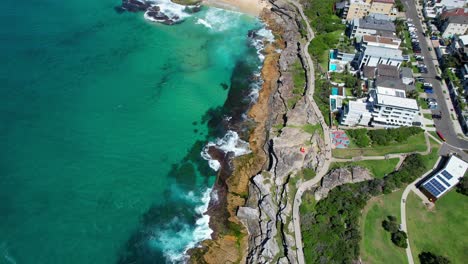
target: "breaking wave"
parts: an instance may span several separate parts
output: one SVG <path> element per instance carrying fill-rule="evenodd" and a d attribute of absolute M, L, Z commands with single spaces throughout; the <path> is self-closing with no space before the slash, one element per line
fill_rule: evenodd
<path fill-rule="evenodd" d="M 201 153 L 202 157 L 209 162 L 209 166 L 214 170 L 217 171 L 220 169 L 221 165 L 218 160 L 214 160 L 208 152 L 211 147 L 215 147 L 216 149 L 221 151 L 226 154 L 230 152 L 234 154 L 235 157 L 247 154 L 251 152 L 249 148 L 249 143 L 242 140 L 236 132 L 229 129 L 226 134 L 221 138 L 216 139 L 214 142 L 209 142 L 205 147 Z"/>
<path fill-rule="evenodd" d="M 194 212 L 198 218 L 195 223 L 195 227 L 188 224 L 182 219 L 176 216 L 172 218 L 169 222 L 161 228 L 156 229 L 153 233 L 158 235 L 151 236 L 148 241 L 151 246 L 157 248 L 163 252 L 165 258 L 172 263 L 185 263 L 188 258 L 187 254 L 188 250 L 195 247 L 198 243 L 211 237 L 212 231 L 209 226 L 209 216 L 205 214 L 209 205 L 212 189 L 208 188 L 203 193 L 201 197 L 197 197 L 191 192 L 188 193 L 185 198 L 193 199 L 192 201 L 198 204 L 195 208 Z M 179 230 L 176 233 L 175 230 Z"/>

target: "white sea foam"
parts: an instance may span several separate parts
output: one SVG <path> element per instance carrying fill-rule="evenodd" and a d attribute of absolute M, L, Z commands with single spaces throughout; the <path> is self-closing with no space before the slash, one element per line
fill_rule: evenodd
<path fill-rule="evenodd" d="M 172 1 L 168 0 L 152 0 L 148 1 L 154 6 L 156 5 L 159 6 L 161 12 L 168 16 L 168 17 L 173 19 L 176 17 L 180 18 L 176 20 L 181 20 L 190 16 L 190 14 L 186 13 L 185 10 L 185 6 L 174 3 Z M 156 22 L 160 22 L 159 21 L 147 15 L 146 11 L 143 17 L 148 20 Z"/>
<path fill-rule="evenodd" d="M 0 263 L 4 263 L 1 261 L 2 259 L 6 262 L 5 263 L 15 264 L 17 263 L 16 261 L 10 254 L 7 246 L 6 243 L 2 243 L 1 245 L 0 243 Z"/>
<path fill-rule="evenodd" d="M 211 188 L 207 188 L 201 197 L 196 197 L 191 191 L 186 196 L 200 205 L 195 208 L 195 214 L 200 217 L 196 220 L 195 227 L 192 227 L 186 223 L 182 223 L 177 216 L 172 219 L 164 229 L 159 229 L 154 232 L 157 236 L 151 237 L 148 242 L 153 246 L 159 248 L 170 263 L 185 263 L 188 257 L 187 254 L 188 250 L 196 246 L 200 242 L 210 238 L 213 231 L 209 228 L 209 216 L 204 214 L 208 208 L 210 200 Z M 180 230 L 175 233 L 174 230 Z"/>
<path fill-rule="evenodd" d="M 241 139 L 240 139 L 238 134 L 234 131 L 228 130 L 226 134 L 221 138 L 216 139 L 214 142 L 209 142 L 205 147 L 201 153 L 202 157 L 209 162 L 209 165 L 213 170 L 218 171 L 220 168 L 220 164 L 217 160 L 213 160 L 211 156 L 209 155 L 208 151 L 210 147 L 214 147 L 224 152 L 225 153 L 232 152 L 236 157 L 250 153 L 249 144 Z"/>
<path fill-rule="evenodd" d="M 210 7 L 204 14 L 204 17 L 200 18 L 197 24 L 201 24 L 212 30 L 212 31 L 219 32 L 225 31 L 235 26 L 240 17 L 242 14 L 238 12 L 226 10 L 214 7 Z M 206 24 L 202 22 L 203 20 Z"/>

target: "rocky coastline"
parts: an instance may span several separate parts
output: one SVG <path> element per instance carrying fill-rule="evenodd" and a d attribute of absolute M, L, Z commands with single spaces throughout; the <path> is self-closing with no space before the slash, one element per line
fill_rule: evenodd
<path fill-rule="evenodd" d="M 200 246 L 189 251 L 190 263 L 297 263 L 295 249 L 294 230 L 292 218 L 292 205 L 297 185 L 304 180 L 304 168 L 314 171 L 325 162 L 325 145 L 321 128 L 313 131 L 304 128 L 308 126 L 315 126 L 319 123 L 317 115 L 313 111 L 306 90 L 292 106 L 290 100 L 298 96 L 293 93 L 294 85 L 291 67 L 298 60 L 303 66 L 305 76 L 305 68 L 301 57 L 302 41 L 300 32 L 302 24 L 300 16 L 294 6 L 285 1 L 270 0 L 271 8 L 262 10 L 261 18 L 274 33 L 276 41 L 264 47 L 265 59 L 261 74 L 263 84 L 257 102 L 249 109 L 248 116 L 253 124 L 249 134 L 249 144 L 252 152 L 229 161 L 220 156 L 221 168 L 213 190 L 218 198 L 210 203 L 208 213 L 210 217 L 210 226 L 214 231 L 211 240 L 203 241 Z"/>

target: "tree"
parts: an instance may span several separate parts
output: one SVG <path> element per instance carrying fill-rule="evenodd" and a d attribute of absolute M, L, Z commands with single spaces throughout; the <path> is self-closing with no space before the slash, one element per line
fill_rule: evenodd
<path fill-rule="evenodd" d="M 391 233 L 394 233 L 398 231 L 399 230 L 399 226 L 396 222 L 387 220 L 384 220 L 382 223 L 382 227 L 387 231 Z"/>
<path fill-rule="evenodd" d="M 393 232 L 391 238 L 393 243 L 399 247 L 403 248 L 407 248 L 408 244 L 407 243 L 407 234 L 403 231 L 398 231 L 394 233 Z"/>
<path fill-rule="evenodd" d="M 467 181 L 465 177 L 462 177 L 460 181 L 457 186 L 457 192 L 462 193 L 460 194 L 467 195 L 468 197 L 468 179 Z"/>
<path fill-rule="evenodd" d="M 421 264 L 449 264 L 450 262 L 448 259 L 442 256 L 436 255 L 430 252 L 423 252 L 418 255 Z"/>

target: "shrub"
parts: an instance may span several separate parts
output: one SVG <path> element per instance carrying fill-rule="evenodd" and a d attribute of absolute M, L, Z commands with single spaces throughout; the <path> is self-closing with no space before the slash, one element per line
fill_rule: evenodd
<path fill-rule="evenodd" d="M 457 186 L 457 192 L 462 193 L 460 194 L 467 195 L 468 197 L 468 182 L 464 176 L 460 181 Z"/>
<path fill-rule="evenodd" d="M 407 234 L 403 231 L 398 231 L 393 233 L 391 238 L 393 243 L 399 247 L 406 248 L 408 247 L 407 240 Z"/>
<path fill-rule="evenodd" d="M 446 258 L 442 256 L 436 255 L 430 252 L 423 252 L 418 255 L 421 264 L 448 264 L 450 263 L 449 259 Z"/>

